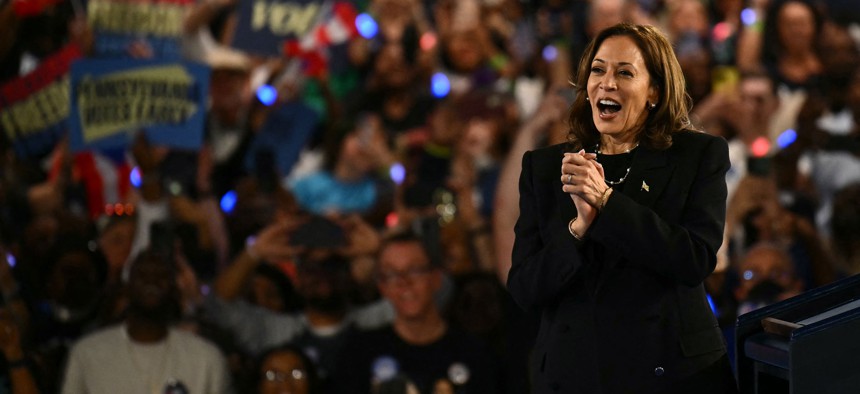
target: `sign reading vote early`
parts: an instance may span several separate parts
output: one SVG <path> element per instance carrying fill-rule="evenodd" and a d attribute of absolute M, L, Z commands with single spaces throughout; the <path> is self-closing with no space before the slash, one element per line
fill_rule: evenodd
<path fill-rule="evenodd" d="M 181 41 L 183 22 L 187 13 L 193 5 L 193 0 L 138 0 L 134 1 L 116 0 L 88 0 L 88 20 L 94 31 L 94 48 L 96 57 L 128 57 L 130 46 L 141 41 L 152 50 L 153 57 L 161 59 L 177 60 L 181 59 Z"/>
<path fill-rule="evenodd" d="M 118 60 L 85 60 L 73 64 L 71 72 L 71 87 L 70 140 L 72 149 L 77 151 L 89 148 L 113 148 L 126 145 L 131 135 L 139 130 L 144 131 L 150 142 L 185 149 L 198 149 L 202 143 L 209 75 L 209 68 L 198 64 L 147 60 Z"/>
<path fill-rule="evenodd" d="M 77 46 L 70 44 L 44 59 L 34 71 L 16 78 L 0 86 L 0 127 L 8 140 L 13 144 L 16 154 L 20 157 L 39 157 L 51 151 L 56 143 L 67 131 L 67 119 L 69 115 L 69 66 L 75 60 L 82 56 Z"/>
<path fill-rule="evenodd" d="M 299 38 L 308 33 L 318 20 L 322 7 L 322 1 L 318 0 L 247 0 L 239 2 L 239 18 L 232 46 L 246 51 L 269 56 L 283 56 L 282 49 L 285 40 Z"/>

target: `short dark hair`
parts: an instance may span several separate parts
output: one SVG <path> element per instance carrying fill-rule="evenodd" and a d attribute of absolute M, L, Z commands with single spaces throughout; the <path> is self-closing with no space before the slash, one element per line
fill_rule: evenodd
<path fill-rule="evenodd" d="M 625 36 L 632 39 L 641 52 L 651 80 L 652 87 L 657 89 L 659 97 L 656 107 L 650 111 L 645 123 L 641 143 L 655 149 L 665 149 L 672 145 L 672 133 L 693 128 L 689 118 L 689 112 L 692 102 L 686 91 L 686 84 L 682 70 L 669 40 L 656 27 L 626 23 L 620 23 L 603 30 L 587 46 L 578 66 L 574 86 L 578 93 L 571 107 L 569 118 L 570 129 L 568 139 L 574 150 L 597 144 L 599 140 L 599 134 L 593 122 L 591 105 L 586 101 L 586 91 L 592 63 L 597 51 L 606 39 L 618 36 Z"/>
<path fill-rule="evenodd" d="M 438 233 L 434 236 L 431 234 L 422 234 L 412 229 L 405 229 L 390 234 L 383 238 L 378 250 L 378 256 L 389 246 L 393 244 L 412 243 L 418 244 L 428 260 L 430 266 L 434 268 L 438 268 L 442 266 L 441 262 L 442 258 L 440 252 L 441 248 L 438 242 Z"/>

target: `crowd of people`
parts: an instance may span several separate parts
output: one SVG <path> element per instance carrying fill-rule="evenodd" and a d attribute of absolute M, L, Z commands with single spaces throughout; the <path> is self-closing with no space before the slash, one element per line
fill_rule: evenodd
<path fill-rule="evenodd" d="M 0 278 L 0 393 L 276 393 L 528 393 L 531 350 L 538 326 L 537 311 L 520 309 L 506 290 L 519 210 L 518 182 L 524 153 L 567 140 L 578 62 L 594 34 L 621 21 L 657 26 L 671 41 L 685 77 L 693 127 L 728 141 L 730 161 L 726 226 L 715 272 L 706 278 L 705 287 L 731 354 L 735 319 L 740 314 L 860 272 L 860 9 L 849 0 L 369 0 L 352 4 L 373 18 L 379 31 L 327 47 L 323 66 L 299 57 L 269 57 L 232 47 L 239 2 L 235 0 L 200 0 L 189 8 L 181 27 L 183 56 L 211 67 L 204 141 L 199 150 L 182 150 L 152 143 L 144 130 L 135 130 L 122 152 L 71 151 L 66 137 L 44 154 L 22 155 L 10 133 L 0 132 Z M 0 84 L 31 72 L 40 61 L 72 42 L 87 57 L 96 39 L 77 1 L 62 0 L 35 15 L 19 17 L 10 1 L 0 2 Z M 135 168 L 127 192 L 104 193 L 110 180 L 93 177 L 93 168 Z M 126 59 L 152 58 L 153 49 L 144 37 L 126 47 Z M 271 85 L 278 94 L 274 103 L 257 94 Z"/>

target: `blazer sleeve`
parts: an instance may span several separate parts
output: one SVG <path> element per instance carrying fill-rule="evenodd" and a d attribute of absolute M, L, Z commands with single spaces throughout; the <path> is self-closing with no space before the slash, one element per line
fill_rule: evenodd
<path fill-rule="evenodd" d="M 678 283 L 692 287 L 700 285 L 716 266 L 716 253 L 722 243 L 725 220 L 727 191 L 725 175 L 729 168 L 728 147 L 722 138 L 708 138 L 698 152 L 687 152 L 684 160 L 677 163 L 678 167 L 696 168 L 692 182 L 685 195 L 665 196 L 681 212 L 678 221 L 667 221 L 652 210 L 621 193 L 613 193 L 601 213 L 593 224 L 589 232 L 591 239 L 606 246 L 619 248 L 623 256 L 633 264 L 639 264 Z M 698 163 L 692 163 L 695 158 L 699 158 Z"/>
<path fill-rule="evenodd" d="M 571 218 L 564 218 L 557 215 L 541 223 L 540 206 L 554 203 L 555 195 L 537 195 L 535 191 L 532 160 L 533 152 L 528 152 L 523 156 L 519 187 L 519 205 L 520 213 L 514 228 L 515 238 L 512 254 L 512 264 L 508 276 L 507 287 L 514 300 L 524 309 L 528 310 L 545 305 L 553 301 L 563 291 L 583 265 L 583 258 L 579 248 L 581 244 L 569 233 L 568 223 Z"/>

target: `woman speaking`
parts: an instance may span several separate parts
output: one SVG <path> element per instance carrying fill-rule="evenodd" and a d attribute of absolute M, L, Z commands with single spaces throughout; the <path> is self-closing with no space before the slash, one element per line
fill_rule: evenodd
<path fill-rule="evenodd" d="M 570 111 L 569 142 L 528 152 L 523 156 L 520 180 L 520 215 L 516 224 L 512 263 L 507 285 L 512 296 L 523 308 L 541 310 L 541 325 L 532 356 L 533 393 L 733 393 L 737 391 L 721 332 L 707 302 L 703 282 L 716 266 L 716 253 L 722 242 L 727 193 L 725 179 L 729 164 L 726 141 L 692 129 L 688 116 L 689 105 L 682 72 L 668 40 L 654 27 L 620 23 L 597 34 L 580 61 L 575 82 L 578 93 Z"/>

